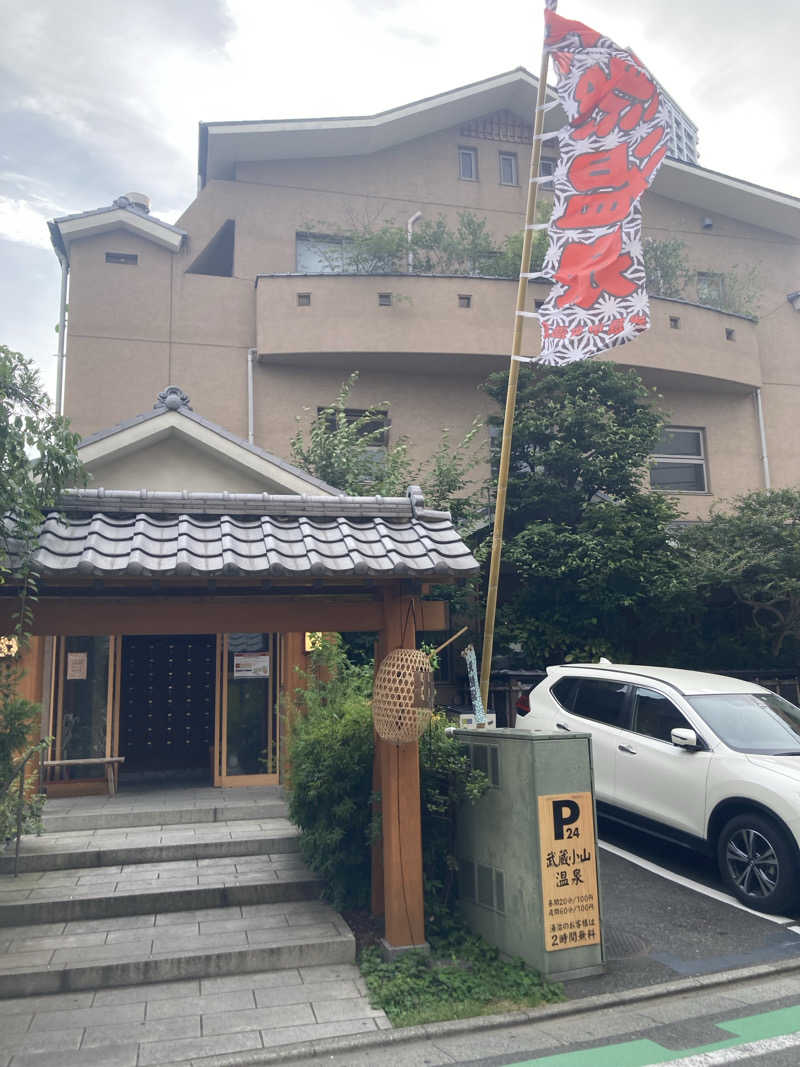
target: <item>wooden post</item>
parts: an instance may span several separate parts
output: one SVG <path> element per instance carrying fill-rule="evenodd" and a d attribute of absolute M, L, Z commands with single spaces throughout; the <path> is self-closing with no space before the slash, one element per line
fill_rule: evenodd
<path fill-rule="evenodd" d="M 281 635 L 282 643 L 281 668 L 281 727 L 279 764 L 282 781 L 288 782 L 291 775 L 291 768 L 288 756 L 288 741 L 297 711 L 295 703 L 295 690 L 304 687 L 304 681 L 298 674 L 296 668 L 307 669 L 307 657 L 304 651 L 304 642 L 305 634 L 301 632 L 288 632 Z"/>
<path fill-rule="evenodd" d="M 382 804 L 383 909 L 385 916 L 385 943 L 390 950 L 425 945 L 421 831 L 421 811 L 418 743 L 395 745 L 376 737 L 376 760 L 380 781 Z M 393 648 L 416 648 L 416 621 L 419 617 L 419 604 L 416 597 L 403 595 L 395 587 L 386 587 L 384 593 L 384 621 L 379 646 L 381 661 Z"/>

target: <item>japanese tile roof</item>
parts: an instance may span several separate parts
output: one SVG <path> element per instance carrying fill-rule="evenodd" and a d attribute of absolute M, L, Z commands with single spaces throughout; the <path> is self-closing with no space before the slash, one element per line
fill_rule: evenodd
<path fill-rule="evenodd" d="M 35 565 L 42 577 L 193 576 L 298 577 L 421 577 L 467 576 L 478 572 L 478 565 L 454 527 L 449 513 L 425 508 L 420 489 L 412 486 L 404 498 L 304 496 L 254 494 L 87 490 L 66 490 L 59 511 L 49 512 L 41 526 Z"/>

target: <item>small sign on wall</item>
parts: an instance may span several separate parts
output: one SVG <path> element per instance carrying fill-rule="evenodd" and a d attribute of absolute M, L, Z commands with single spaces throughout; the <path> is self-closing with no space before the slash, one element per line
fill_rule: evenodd
<path fill-rule="evenodd" d="M 87 652 L 71 652 L 67 654 L 66 676 L 67 680 L 85 680 L 87 677 L 87 666 L 88 656 Z"/>
<path fill-rule="evenodd" d="M 236 680 L 269 678 L 270 669 L 270 655 L 265 652 L 244 652 L 233 654 L 233 679 Z"/>
<path fill-rule="evenodd" d="M 597 880 L 597 864 L 592 797 L 591 792 L 539 796 L 540 854 L 542 878 L 542 897 L 546 950 L 552 951 L 600 943 L 600 919 Z"/>
<path fill-rule="evenodd" d="M 476 728 L 476 718 L 474 714 L 461 714 L 459 717 L 460 728 Z M 486 713 L 486 717 L 485 728 L 490 729 L 496 728 L 496 713 Z"/>

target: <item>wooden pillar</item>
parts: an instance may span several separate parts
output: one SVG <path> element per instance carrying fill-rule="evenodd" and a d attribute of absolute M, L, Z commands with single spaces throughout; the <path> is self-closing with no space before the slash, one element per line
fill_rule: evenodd
<path fill-rule="evenodd" d="M 397 745 L 376 738 L 376 759 L 382 802 L 382 837 L 383 897 L 385 921 L 385 940 L 389 949 L 425 945 L 421 832 L 421 812 L 418 743 Z M 416 597 L 404 595 L 393 586 L 384 590 L 384 618 L 379 645 L 381 661 L 394 647 L 416 648 L 416 623 L 420 609 Z"/>
<path fill-rule="evenodd" d="M 282 639 L 281 672 L 282 707 L 281 714 L 281 779 L 287 782 L 291 774 L 291 768 L 288 756 L 288 743 L 292 727 L 297 711 L 295 700 L 295 689 L 304 688 L 304 680 L 298 673 L 296 667 L 303 671 L 308 667 L 305 649 L 305 632 L 289 632 L 281 635 Z"/>

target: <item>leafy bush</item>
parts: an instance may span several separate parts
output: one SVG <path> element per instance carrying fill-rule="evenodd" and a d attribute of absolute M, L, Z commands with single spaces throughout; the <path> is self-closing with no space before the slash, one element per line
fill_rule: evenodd
<path fill-rule="evenodd" d="M 479 937 L 469 934 L 463 926 L 442 943 L 430 936 L 432 953 L 409 952 L 393 963 L 385 963 L 376 947 L 364 949 L 361 958 L 361 969 L 373 1007 L 382 1008 L 396 1027 L 450 1019 L 464 1018 L 506 1010 L 533 1006 L 562 999 L 561 987 L 546 980 L 519 960 L 503 961 L 498 952 Z"/>
<path fill-rule="evenodd" d="M 423 867 L 427 929 L 429 937 L 445 937 L 453 921 L 453 900 L 457 869 L 455 842 L 458 808 L 465 802 L 476 802 L 488 788 L 488 780 L 482 772 L 471 770 L 469 759 L 453 741 L 445 736 L 446 718 L 437 713 L 420 741 L 420 767 Z"/>
<path fill-rule="evenodd" d="M 308 865 L 325 879 L 325 895 L 338 907 L 362 908 L 369 902 L 371 870 L 370 846 L 379 829 L 374 820 L 372 799 L 373 735 L 371 704 L 372 664 L 354 665 L 348 658 L 339 635 L 328 635 L 311 654 L 311 670 L 302 674 L 308 688 L 296 690 L 295 698 L 301 713 L 296 717 L 289 743 L 290 765 L 290 816 L 302 830 L 301 851 Z M 423 864 L 428 924 L 443 936 L 450 922 L 456 867 L 454 851 L 456 810 L 464 800 L 476 800 L 489 785 L 484 774 L 471 770 L 468 760 L 444 733 L 445 717 L 436 714 L 420 743 Z"/>
<path fill-rule="evenodd" d="M 16 836 L 19 799 L 19 777 L 25 757 L 31 753 L 46 749 L 49 738 L 31 746 L 29 740 L 39 723 L 40 707 L 17 696 L 15 691 L 20 679 L 20 672 L 13 660 L 7 664 L 0 661 L 0 845 Z M 36 792 L 35 786 L 38 782 L 38 775 L 23 772 L 25 776 L 22 812 L 22 832 L 41 832 L 41 813 L 45 797 Z M 28 763 L 26 770 L 33 765 Z"/>
<path fill-rule="evenodd" d="M 353 666 L 343 652 L 339 635 L 326 635 L 311 655 L 311 669 L 302 675 L 307 687 L 294 692 L 298 711 L 289 741 L 290 773 L 290 816 L 301 829 L 300 851 L 311 868 L 325 879 L 325 896 L 337 907 L 363 907 L 368 903 L 370 887 L 370 861 L 373 730 L 370 700 L 372 675 L 371 665 Z"/>

